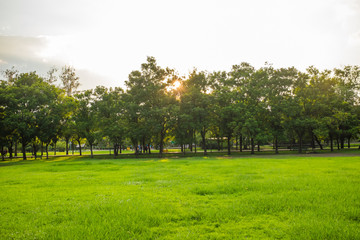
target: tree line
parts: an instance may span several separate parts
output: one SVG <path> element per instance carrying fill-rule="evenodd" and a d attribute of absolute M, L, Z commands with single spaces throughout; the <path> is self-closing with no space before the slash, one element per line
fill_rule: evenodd
<path fill-rule="evenodd" d="M 241 152 L 245 148 L 250 149 L 253 155 L 257 146 L 272 143 L 277 154 L 280 147 L 292 145 L 301 153 L 306 146 L 323 148 L 325 144 L 330 146 L 331 152 L 335 148 L 341 149 L 353 139 L 357 139 L 359 132 L 360 110 L 359 86 L 360 80 L 360 66 L 347 66 L 330 70 L 320 71 L 313 66 L 302 72 L 293 67 L 275 69 L 270 63 L 258 69 L 245 62 L 238 65 L 233 65 L 230 71 L 207 72 L 194 70 L 186 77 L 179 77 L 174 69 L 159 67 L 154 57 L 148 57 L 146 62 L 142 64 L 140 70 L 132 71 L 125 82 L 126 90 L 119 87 L 109 88 L 98 86 L 94 89 L 78 91 L 79 81 L 74 68 L 67 66 L 58 71 L 53 67 L 46 76 L 41 77 L 36 72 L 20 73 L 13 68 L 3 71 L 4 80 L 1 80 L 0 97 L 0 143 L 2 154 L 6 148 L 11 158 L 19 145 L 26 160 L 26 146 L 31 146 L 35 156 L 39 150 L 48 157 L 48 145 L 55 145 L 61 138 L 66 144 L 66 154 L 69 154 L 69 143 L 78 144 L 81 156 L 81 144 L 85 139 L 93 155 L 93 148 L 99 141 L 106 139 L 112 144 L 115 158 L 125 143 L 130 142 L 134 149 L 135 154 L 141 154 L 149 145 L 156 146 L 162 155 L 165 143 L 171 138 L 185 152 L 185 147 L 196 152 L 197 146 L 201 147 L 206 156 L 208 148 L 221 148 L 225 145 L 229 155 L 234 147 Z"/>

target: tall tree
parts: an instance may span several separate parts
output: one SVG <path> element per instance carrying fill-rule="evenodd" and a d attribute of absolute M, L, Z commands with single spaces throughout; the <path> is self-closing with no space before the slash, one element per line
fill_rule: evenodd
<path fill-rule="evenodd" d="M 220 136 L 227 137 L 227 150 L 229 155 L 231 154 L 232 138 L 239 123 L 237 116 L 239 109 L 240 104 L 237 90 L 234 79 L 230 76 L 232 75 L 225 72 L 215 72 L 211 74 L 212 98 L 213 105 L 212 103 L 211 109 L 213 109 L 212 116 L 213 114 L 212 120 L 216 120 L 211 123 L 218 127 Z"/>
<path fill-rule="evenodd" d="M 291 90 L 295 79 L 297 75 L 297 70 L 294 68 L 288 68 L 274 69 L 271 67 L 267 68 L 268 74 L 268 80 L 265 85 L 267 108 L 267 114 L 268 126 L 271 133 L 274 138 L 275 153 L 279 153 L 278 147 L 279 145 L 279 140 L 284 134 L 285 129 L 284 127 L 285 123 L 285 119 L 288 113 L 285 111 L 288 104 L 288 101 L 291 97 Z"/>
<path fill-rule="evenodd" d="M 360 77 L 360 66 L 344 66 L 343 69 L 334 68 L 334 72 L 336 84 L 336 92 L 338 95 L 340 101 L 337 107 L 338 111 L 338 119 L 341 119 L 341 123 L 339 126 L 339 137 L 341 148 L 344 148 L 344 142 L 347 137 L 349 144 L 351 139 L 358 133 L 359 118 L 357 117 L 356 110 L 359 104 Z"/>
<path fill-rule="evenodd" d="M 72 96 L 75 92 L 76 94 L 76 89 L 80 86 L 79 77 L 77 76 L 74 68 L 70 66 L 64 66 L 60 75 L 60 78 L 63 85 L 63 88 L 66 92 L 67 96 Z"/>
<path fill-rule="evenodd" d="M 44 89 L 44 97 L 46 97 L 46 105 L 40 106 L 39 110 L 35 114 L 36 130 L 36 134 L 37 138 L 41 141 L 41 146 L 45 142 L 46 150 L 46 155 L 48 159 L 48 147 L 51 142 L 55 140 L 56 141 L 60 138 L 62 127 L 62 123 L 67 113 L 66 105 L 65 100 L 64 91 L 44 81 L 45 88 Z"/>
<path fill-rule="evenodd" d="M 196 133 L 200 133 L 202 141 L 202 147 L 204 151 L 204 155 L 208 154 L 207 153 L 206 135 L 209 130 L 211 122 L 211 116 L 212 106 L 211 96 L 208 91 L 210 90 L 209 78 L 205 72 L 198 72 L 195 70 L 193 70 L 188 79 L 184 83 L 186 90 L 182 97 L 182 104 L 181 108 L 184 110 L 187 115 L 191 117 L 193 136 L 194 134 L 195 137 Z"/>
<path fill-rule="evenodd" d="M 97 86 L 94 92 L 96 96 L 95 106 L 98 122 L 97 120 L 98 128 L 101 130 L 102 136 L 107 136 L 110 140 L 113 145 L 114 151 L 114 157 L 118 156 L 119 147 L 120 149 L 125 136 L 127 129 L 127 125 L 126 120 L 124 116 L 124 108 L 125 104 L 122 98 L 123 90 L 120 88 L 108 89 L 101 86 Z"/>
<path fill-rule="evenodd" d="M 64 114 L 63 119 L 61 122 L 61 134 L 65 141 L 65 149 L 66 155 L 69 155 L 69 144 L 74 134 L 75 128 L 75 123 L 73 118 L 77 108 L 77 103 L 73 97 L 71 97 L 65 96 L 62 103 Z"/>
<path fill-rule="evenodd" d="M 93 90 L 87 90 L 83 92 L 75 95 L 78 102 L 78 106 L 77 110 L 74 115 L 75 127 L 79 138 L 78 139 L 82 138 L 86 138 L 88 145 L 89 143 L 91 154 L 91 158 L 93 158 L 93 147 L 95 142 L 97 138 L 98 127 L 97 122 L 97 116 L 94 105 L 94 99 Z M 81 145 L 80 140 L 78 140 L 80 146 Z"/>
<path fill-rule="evenodd" d="M 160 156 L 163 153 L 164 141 L 170 127 L 171 110 L 171 104 L 174 100 L 167 89 L 169 82 L 174 74 L 174 71 L 170 69 L 164 69 L 157 65 L 155 58 L 151 57 L 147 57 L 147 62 L 142 64 L 140 71 L 134 71 L 130 73 L 128 81 L 126 81 L 127 91 L 124 95 L 124 99 L 126 103 L 126 109 L 125 113 L 129 124 L 129 130 L 128 132 L 134 146 L 135 152 L 138 153 L 138 147 L 139 142 L 144 146 L 146 141 L 150 144 L 152 138 L 156 140 L 160 150 Z"/>
<path fill-rule="evenodd" d="M 16 123 L 16 131 L 19 136 L 19 139 L 22 145 L 23 159 L 26 159 L 26 146 L 38 135 L 37 127 L 38 113 L 49 107 L 49 98 L 52 93 L 50 90 L 51 86 L 47 83 L 34 72 L 23 73 L 18 76 L 8 90 L 9 95 L 12 95 L 13 100 L 10 107 L 11 111 L 7 117 L 9 121 Z"/>

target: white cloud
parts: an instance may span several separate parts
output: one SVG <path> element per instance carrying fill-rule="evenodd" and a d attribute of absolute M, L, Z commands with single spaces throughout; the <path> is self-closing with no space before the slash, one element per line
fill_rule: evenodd
<path fill-rule="evenodd" d="M 61 53 L 63 51 L 67 52 L 66 45 L 61 48 L 63 38 L 40 37 L 28 37 L 0 36 L 0 66 L 2 71 L 13 66 L 21 72 L 36 71 L 44 77 L 49 69 L 54 66 L 60 69 L 65 65 L 71 65 L 71 62 L 67 62 Z M 85 89 L 94 88 L 98 85 L 112 86 L 112 84 L 109 78 L 87 68 L 82 68 L 83 67 L 76 67 L 77 73 L 80 78 L 80 89 Z"/>
<path fill-rule="evenodd" d="M 356 47 L 360 47 L 360 31 L 359 31 L 357 32 L 356 32 L 350 35 L 349 38 L 349 45 L 352 46 Z"/>

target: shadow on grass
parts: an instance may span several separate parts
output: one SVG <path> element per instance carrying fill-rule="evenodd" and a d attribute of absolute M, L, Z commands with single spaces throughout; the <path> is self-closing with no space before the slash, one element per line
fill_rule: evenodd
<path fill-rule="evenodd" d="M 205 158 L 212 157 L 216 157 L 221 159 L 225 158 L 254 157 L 268 157 L 272 158 L 283 157 L 291 155 L 295 157 L 310 156 L 360 156 L 360 151 L 356 148 L 357 149 L 351 148 L 353 149 L 347 149 L 335 150 L 331 153 L 330 149 L 320 150 L 305 151 L 301 154 L 296 151 L 284 150 L 277 154 L 273 151 L 266 150 L 258 152 L 257 150 L 254 155 L 248 150 L 241 152 L 235 150 L 231 152 L 231 155 L 229 155 L 224 151 L 208 151 L 206 156 L 203 152 L 187 152 L 184 154 L 180 152 L 172 153 L 163 153 L 161 156 L 159 153 L 145 154 L 137 154 L 131 153 L 121 154 L 117 156 L 106 154 L 95 154 L 93 158 L 89 155 L 74 155 L 50 156 L 47 160 L 46 157 L 30 158 L 26 160 L 19 158 L 8 159 L 7 157 L 5 161 L 0 161 L 0 167 L 3 167 L 19 165 L 23 165 L 36 162 L 60 162 L 67 161 L 88 160 L 86 161 L 105 159 L 107 160 L 112 159 L 116 160 L 129 159 L 138 160 L 147 159 L 179 159 L 195 157 L 201 157 Z"/>
<path fill-rule="evenodd" d="M 1 161 L 0 164 L 0 168 L 2 167 L 6 167 L 18 165 L 23 165 L 31 163 L 25 160 L 15 160 L 17 161 L 9 160 L 4 160 L 6 161 Z"/>

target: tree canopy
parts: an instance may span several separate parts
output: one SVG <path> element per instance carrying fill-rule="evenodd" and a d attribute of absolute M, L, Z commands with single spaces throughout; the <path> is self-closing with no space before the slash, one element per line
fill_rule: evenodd
<path fill-rule="evenodd" d="M 304 73 L 292 67 L 276 69 L 270 64 L 258 69 L 247 63 L 232 66 L 230 71 L 207 72 L 194 70 L 186 77 L 179 77 L 174 69 L 160 67 L 152 56 L 138 69 L 131 72 L 126 82 L 126 89 L 99 86 L 94 89 L 78 91 L 79 79 L 74 68 L 66 65 L 58 75 L 55 68 L 50 69 L 46 77 L 39 76 L 36 72 L 20 73 L 15 68 L 4 70 L 0 86 L 0 142 L 2 154 L 6 148 L 12 156 L 14 146 L 21 145 L 24 159 L 26 159 L 26 149 L 30 147 L 36 157 L 38 149 L 47 153 L 49 144 L 55 145 L 59 139 L 65 140 L 67 155 L 69 142 L 76 141 L 79 148 L 86 141 L 92 152 L 93 146 L 105 140 L 113 146 L 115 158 L 124 146 L 131 147 L 136 154 L 150 154 L 152 148 L 158 148 L 161 156 L 168 141 L 181 148 L 184 153 L 186 148 L 193 152 L 200 146 L 206 155 L 209 148 L 221 150 L 225 144 L 229 155 L 233 149 L 250 149 L 254 154 L 256 145 L 273 144 L 276 154 L 280 146 L 292 146 L 301 152 L 308 147 L 314 148 L 329 145 L 332 151 L 336 146 L 340 149 L 345 147 L 346 143 L 358 138 L 360 126 L 360 100 L 359 96 L 360 70 L 359 66 L 349 66 L 321 71 L 311 65 Z"/>

